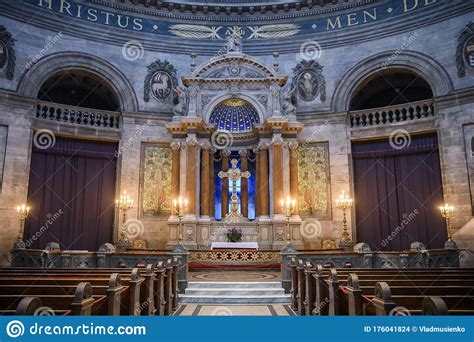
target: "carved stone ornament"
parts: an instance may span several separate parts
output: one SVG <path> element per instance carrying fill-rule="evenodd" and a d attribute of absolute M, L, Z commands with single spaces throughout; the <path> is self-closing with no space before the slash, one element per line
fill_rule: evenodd
<path fill-rule="evenodd" d="M 158 60 L 150 64 L 147 68 L 148 72 L 145 78 L 144 87 L 144 101 L 148 102 L 150 98 L 150 93 L 157 101 L 163 102 L 173 96 L 173 90 L 178 84 L 176 68 L 166 60 L 162 61 L 158 59 Z"/>
<path fill-rule="evenodd" d="M 458 37 L 458 43 L 456 53 L 456 60 L 458 75 L 461 78 L 465 77 L 466 73 L 465 67 L 466 65 L 469 67 L 474 68 L 474 22 L 470 22 L 460 33 Z"/>
<path fill-rule="evenodd" d="M 326 101 L 326 90 L 325 79 L 322 73 L 323 68 L 317 61 L 313 60 L 308 61 L 306 60 L 299 62 L 293 70 L 293 79 L 291 84 L 291 88 L 295 96 L 305 102 L 310 102 L 315 100 L 319 95 L 322 102 Z"/>
<path fill-rule="evenodd" d="M 175 115 L 183 115 L 183 116 L 187 115 L 188 110 L 189 106 L 189 91 L 187 88 L 177 87 L 173 90 L 177 93 L 176 100 L 175 99 L 176 104 L 174 107 L 173 111 Z"/>
<path fill-rule="evenodd" d="M 14 76 L 15 60 L 16 62 L 15 52 L 13 47 L 15 40 L 12 36 L 6 29 L 3 25 L 0 25 L 0 72 L 6 67 L 6 79 L 12 80 Z"/>
<path fill-rule="evenodd" d="M 294 94 L 294 90 L 290 85 L 286 85 L 281 91 L 281 102 L 282 114 L 285 116 L 296 116 L 296 103 Z"/>

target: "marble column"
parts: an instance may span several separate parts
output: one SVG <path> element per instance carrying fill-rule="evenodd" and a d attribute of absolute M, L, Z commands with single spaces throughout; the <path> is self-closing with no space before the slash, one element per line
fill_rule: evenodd
<path fill-rule="evenodd" d="M 297 149 L 298 145 L 298 142 L 289 142 L 288 146 L 289 150 L 290 177 L 290 194 L 291 198 L 295 200 L 296 204 L 295 209 L 292 215 L 299 215 L 299 206 L 298 183 L 298 153 Z"/>
<path fill-rule="evenodd" d="M 261 200 L 260 197 L 261 193 L 259 190 L 260 178 L 259 171 L 261 167 L 260 166 L 260 158 L 261 160 L 260 153 L 258 147 L 252 149 L 256 156 L 256 175 L 255 190 L 256 188 L 255 197 L 255 215 L 256 217 L 260 216 L 260 210 L 261 212 L 260 205 Z"/>
<path fill-rule="evenodd" d="M 280 136 L 275 136 L 272 141 L 273 159 L 273 164 L 272 162 L 273 170 L 272 178 L 273 184 L 273 211 L 274 215 L 283 214 L 280 204 L 281 199 L 283 199 L 283 176 L 282 167 L 283 159 L 282 161 L 283 147 L 283 138 Z"/>
<path fill-rule="evenodd" d="M 187 145 L 186 150 L 186 198 L 188 202 L 187 215 L 191 215 L 196 216 L 196 179 L 197 175 L 196 170 L 196 149 L 197 141 L 196 137 L 192 136 L 188 136 L 186 140 Z"/>
<path fill-rule="evenodd" d="M 210 161 L 210 155 L 209 146 L 203 145 L 201 152 L 201 166 L 200 179 L 201 183 L 200 190 L 200 217 L 208 217 L 210 214 L 209 206 L 210 202 L 209 198 L 210 196 L 210 167 L 209 169 Z"/>
<path fill-rule="evenodd" d="M 177 142 L 171 142 L 172 154 L 172 164 L 171 187 L 171 202 L 179 197 L 180 189 L 180 159 L 181 143 Z M 174 205 L 171 205 L 171 214 L 173 217 L 177 215 Z"/>
<path fill-rule="evenodd" d="M 261 146 L 259 154 L 259 186 L 257 190 L 260 194 L 259 198 L 260 216 L 264 216 L 269 217 L 269 190 L 268 155 L 268 146 Z"/>
<path fill-rule="evenodd" d="M 214 176 L 214 159 L 215 149 L 211 148 L 209 152 L 209 215 L 214 218 L 215 212 L 214 195 L 215 191 Z"/>
<path fill-rule="evenodd" d="M 248 218 L 248 179 L 244 177 L 242 177 L 241 182 L 241 212 L 243 216 L 243 217 Z M 248 171 L 248 151 L 244 149 L 238 152 L 241 157 L 241 171 L 243 172 Z"/>
<path fill-rule="evenodd" d="M 227 177 L 222 179 L 222 190 L 221 211 L 222 218 L 223 220 L 229 211 L 229 182 Z M 222 152 L 221 150 L 222 162 L 222 170 L 223 172 L 227 172 L 229 168 L 229 161 L 230 151 L 224 150 Z"/>

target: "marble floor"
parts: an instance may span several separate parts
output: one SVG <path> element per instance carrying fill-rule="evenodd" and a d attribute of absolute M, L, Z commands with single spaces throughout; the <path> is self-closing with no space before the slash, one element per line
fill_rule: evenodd
<path fill-rule="evenodd" d="M 238 281 L 253 282 L 280 281 L 280 271 L 267 270 L 257 271 L 243 271 L 216 270 L 212 271 L 190 271 L 188 274 L 188 281 L 207 281 L 212 282 L 217 281 L 221 282 L 225 281 L 234 282 Z"/>
<path fill-rule="evenodd" d="M 289 305 L 283 304 L 263 304 L 247 305 L 229 304 L 225 305 L 207 304 L 182 304 L 174 314 L 176 316 L 292 316 L 296 314 L 291 309 Z"/>

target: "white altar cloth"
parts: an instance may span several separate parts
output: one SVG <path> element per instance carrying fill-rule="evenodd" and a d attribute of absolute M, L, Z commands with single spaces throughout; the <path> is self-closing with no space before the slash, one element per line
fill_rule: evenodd
<path fill-rule="evenodd" d="M 258 243 L 256 242 L 212 242 L 211 245 L 211 250 L 214 249 L 253 249 L 258 250 Z"/>

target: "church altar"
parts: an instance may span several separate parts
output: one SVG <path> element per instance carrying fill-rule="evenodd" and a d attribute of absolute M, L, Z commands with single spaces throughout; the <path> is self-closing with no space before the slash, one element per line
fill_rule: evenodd
<path fill-rule="evenodd" d="M 259 247 L 257 242 L 212 242 L 211 245 L 211 250 L 218 249 L 253 249 L 258 250 Z"/>

